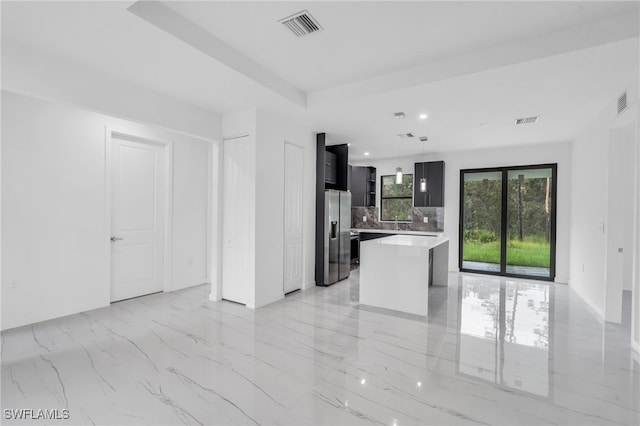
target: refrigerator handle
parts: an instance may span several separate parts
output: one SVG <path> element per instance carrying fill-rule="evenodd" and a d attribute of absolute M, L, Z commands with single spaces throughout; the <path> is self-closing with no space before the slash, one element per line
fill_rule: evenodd
<path fill-rule="evenodd" d="M 337 238 L 337 221 L 331 221 L 330 239 L 332 239 L 332 240 Z"/>

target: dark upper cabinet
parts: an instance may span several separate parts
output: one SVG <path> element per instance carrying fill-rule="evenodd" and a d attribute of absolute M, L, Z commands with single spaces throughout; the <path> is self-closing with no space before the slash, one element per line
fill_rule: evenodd
<path fill-rule="evenodd" d="M 365 177 L 366 167 L 352 166 L 351 184 L 352 202 L 352 207 L 364 207 L 366 204 L 366 200 L 365 196 L 366 192 L 365 181 Z"/>
<path fill-rule="evenodd" d="M 348 144 L 338 145 L 326 146 L 324 157 L 326 174 L 325 172 L 325 189 L 332 189 L 346 191 L 348 188 Z"/>
<path fill-rule="evenodd" d="M 428 199 L 430 207 L 444 207 L 444 161 L 439 161 L 437 162 L 432 162 L 428 163 L 427 190 Z"/>
<path fill-rule="evenodd" d="M 352 207 L 374 207 L 376 198 L 376 168 L 372 167 L 364 167 L 352 166 L 351 182 L 352 202 Z"/>
<path fill-rule="evenodd" d="M 366 187 L 367 197 L 367 203 L 366 207 L 375 207 L 376 203 L 376 167 L 367 167 Z"/>
<path fill-rule="evenodd" d="M 326 150 L 325 155 L 325 183 L 336 184 L 337 166 L 337 158 L 335 154 Z"/>
<path fill-rule="evenodd" d="M 414 207 L 444 207 L 444 161 L 415 163 L 414 178 Z M 427 185 L 427 192 L 420 192 L 420 180 L 426 177 Z"/>

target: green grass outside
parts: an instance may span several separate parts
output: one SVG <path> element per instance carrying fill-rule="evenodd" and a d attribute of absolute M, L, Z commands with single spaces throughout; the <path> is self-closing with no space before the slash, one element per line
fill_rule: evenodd
<path fill-rule="evenodd" d="M 538 240 L 511 240 L 507 242 L 507 264 L 510 265 L 539 267 L 550 268 L 550 244 L 546 242 L 542 242 Z M 482 262 L 500 264 L 500 242 L 496 241 L 487 243 L 481 243 L 470 241 L 464 241 L 463 258 L 466 261 Z"/>

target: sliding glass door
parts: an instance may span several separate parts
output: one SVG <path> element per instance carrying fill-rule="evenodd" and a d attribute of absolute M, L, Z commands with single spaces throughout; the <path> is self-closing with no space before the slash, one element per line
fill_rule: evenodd
<path fill-rule="evenodd" d="M 553 170 L 550 168 L 513 169 L 507 172 L 508 186 L 507 221 L 506 272 L 510 274 L 549 278 L 551 269 L 551 221 Z"/>
<path fill-rule="evenodd" d="M 555 278 L 555 212 L 556 164 L 544 165 L 465 170 L 461 170 L 460 253 L 460 271 L 466 271 L 551 280 Z"/>
<path fill-rule="evenodd" d="M 461 221 L 462 227 L 462 263 L 461 268 L 473 270 L 499 273 L 501 269 L 501 252 L 502 216 L 501 212 L 502 196 L 502 171 L 490 171 L 466 172 L 461 177 L 463 183 L 462 188 L 464 195 Z"/>

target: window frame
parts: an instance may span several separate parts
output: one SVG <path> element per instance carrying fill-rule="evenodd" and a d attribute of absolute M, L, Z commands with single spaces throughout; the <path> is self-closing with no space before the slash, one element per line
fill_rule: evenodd
<path fill-rule="evenodd" d="M 398 220 L 397 223 L 413 223 L 413 212 L 414 202 L 413 198 L 414 194 L 413 192 L 414 178 L 414 174 L 407 173 L 402 176 L 411 176 L 412 187 L 411 190 L 411 194 L 406 196 L 384 196 L 384 177 L 391 177 L 395 180 L 396 175 L 380 175 L 380 222 L 388 222 L 395 223 L 395 219 L 384 219 L 383 210 L 383 200 L 390 200 L 407 199 L 411 200 L 409 216 L 409 220 Z"/>

